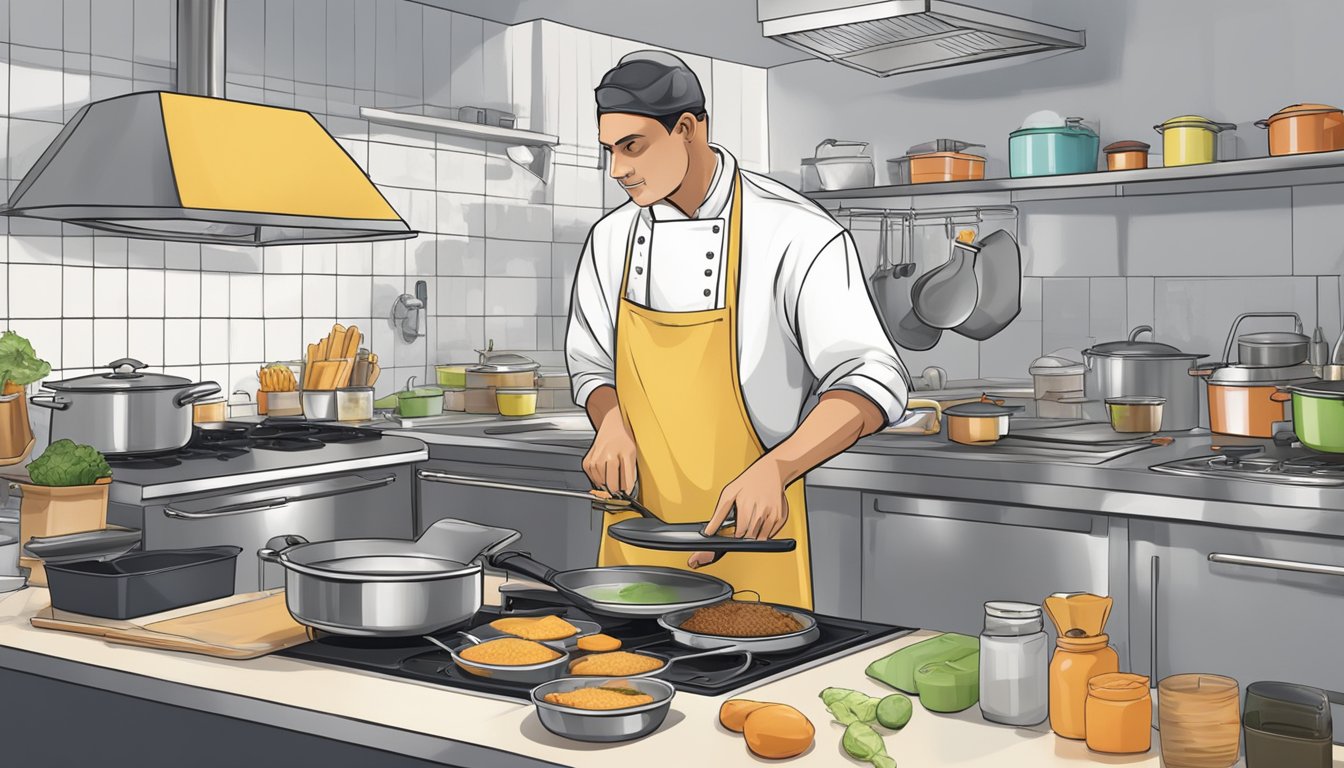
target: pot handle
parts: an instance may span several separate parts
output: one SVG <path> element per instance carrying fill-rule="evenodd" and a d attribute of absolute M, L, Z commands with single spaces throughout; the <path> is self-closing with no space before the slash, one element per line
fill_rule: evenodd
<path fill-rule="evenodd" d="M 1267 129 L 1269 126 L 1269 121 L 1266 119 L 1262 119 L 1254 122 L 1253 124 L 1257 127 L 1264 129 Z"/>
<path fill-rule="evenodd" d="M 52 410 L 62 411 L 66 410 L 70 407 L 71 402 L 58 395 L 51 395 L 37 394 L 28 400 L 33 405 Z"/>
<path fill-rule="evenodd" d="M 127 357 L 118 359 L 108 363 L 105 367 L 112 369 L 115 372 L 122 368 L 129 368 L 133 372 L 147 367 L 148 365 L 139 360 Z"/>
<path fill-rule="evenodd" d="M 1217 370 L 1217 366 L 1213 367 L 1203 368 L 1190 368 L 1187 373 L 1191 376 L 1203 378 L 1212 375 Z"/>
<path fill-rule="evenodd" d="M 1141 325 L 1132 329 L 1128 337 L 1128 341 L 1133 342 L 1138 340 L 1138 336 L 1146 332 L 1152 337 L 1154 330 L 1151 325 Z"/>
<path fill-rule="evenodd" d="M 290 534 L 275 537 L 268 541 L 266 546 L 257 551 L 257 556 L 264 561 L 276 563 L 280 562 L 280 556 L 293 547 L 310 543 L 307 539 L 299 535 Z M 278 550 L 274 547 L 283 544 L 282 548 Z"/>
<path fill-rule="evenodd" d="M 1291 402 L 1292 396 L 1291 392 L 1280 389 L 1270 395 L 1271 401 L 1281 403 Z"/>
<path fill-rule="evenodd" d="M 538 580 L 552 586 L 554 578 L 558 572 L 554 569 L 533 559 L 528 553 L 511 551 L 488 554 L 486 562 L 492 567 L 509 571 Z"/>
<path fill-rule="evenodd" d="M 221 386 L 215 382 L 202 382 L 191 386 L 174 396 L 173 403 L 176 407 L 180 408 L 221 392 Z"/>

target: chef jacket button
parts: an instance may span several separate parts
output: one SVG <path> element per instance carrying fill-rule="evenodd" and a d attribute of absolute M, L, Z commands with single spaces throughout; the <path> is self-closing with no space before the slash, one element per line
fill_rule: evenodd
<path fill-rule="evenodd" d="M 704 273 L 706 277 L 708 277 L 712 276 L 712 270 L 710 269 L 706 269 Z"/>
<path fill-rule="evenodd" d="M 720 233 L 720 226 L 715 224 L 712 228 L 712 232 L 716 234 Z"/>
<path fill-rule="evenodd" d="M 636 266 L 635 270 L 637 274 L 642 274 L 643 270 L 642 266 Z"/>
<path fill-rule="evenodd" d="M 644 244 L 645 242 L 645 237 L 641 235 L 642 236 L 638 236 L 637 241 L 638 244 Z"/>
<path fill-rule="evenodd" d="M 711 251 L 706 253 L 706 258 L 709 259 L 713 259 L 715 258 L 715 254 Z"/>
<path fill-rule="evenodd" d="M 711 291 L 709 289 L 705 289 L 702 294 L 706 297 L 708 297 L 711 295 Z"/>

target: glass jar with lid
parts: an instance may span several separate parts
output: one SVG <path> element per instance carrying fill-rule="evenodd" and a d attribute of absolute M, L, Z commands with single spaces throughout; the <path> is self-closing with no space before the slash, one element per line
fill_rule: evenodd
<path fill-rule="evenodd" d="M 1022 726 L 1035 725 L 1045 720 L 1049 714 L 1048 639 L 1044 630 L 1042 608 L 1036 604 L 1002 601 L 992 601 L 985 604 L 984 630 L 980 636 L 980 709 L 986 720 L 1007 725 Z"/>

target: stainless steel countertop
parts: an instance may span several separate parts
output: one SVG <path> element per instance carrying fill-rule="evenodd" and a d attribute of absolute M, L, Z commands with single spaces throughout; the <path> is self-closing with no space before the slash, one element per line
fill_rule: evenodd
<path fill-rule="evenodd" d="M 1344 538 L 1344 489 L 1280 485 L 1235 479 L 1176 476 L 1150 471 L 1150 465 L 1211 453 L 1211 436 L 1199 432 L 1176 437 L 1171 445 L 1149 447 L 1094 466 L 1069 460 L 1068 456 L 1009 456 L 1003 445 L 974 450 L 950 443 L 942 436 L 919 437 L 885 434 L 870 436 L 808 475 L 809 485 L 984 503 L 1035 506 L 1112 515 L 1205 523 Z M 480 463 L 502 463 L 581 472 L 579 463 L 594 434 L 581 410 L 538 413 L 528 418 L 468 417 L 449 425 L 396 429 L 391 433 L 426 441 L 431 458 Z"/>

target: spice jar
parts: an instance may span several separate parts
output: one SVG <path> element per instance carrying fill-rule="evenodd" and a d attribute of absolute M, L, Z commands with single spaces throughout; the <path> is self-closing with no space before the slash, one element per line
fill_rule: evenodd
<path fill-rule="evenodd" d="M 1049 715 L 1052 730 L 1061 737 L 1081 740 L 1086 737 L 1085 714 L 1089 680 L 1097 675 L 1119 672 L 1119 656 L 1109 645 L 1109 637 L 1103 631 L 1112 606 L 1112 599 L 1086 593 L 1060 593 L 1046 598 L 1045 607 L 1058 631 L 1056 647 L 1049 670 Z"/>
<path fill-rule="evenodd" d="M 985 604 L 984 630 L 980 636 L 980 682 L 979 703 L 982 714 L 986 720 L 1007 725 L 1026 726 L 1038 724 L 1048 717 L 1048 639 L 1043 627 L 1042 609 L 1037 605 L 1025 603 L 994 601 Z"/>
<path fill-rule="evenodd" d="M 1152 704 L 1148 676 L 1117 672 L 1095 676 L 1088 681 L 1088 695 L 1085 706 L 1086 743 L 1092 751 L 1116 754 L 1133 754 L 1147 752 L 1151 747 Z"/>
<path fill-rule="evenodd" d="M 1240 720 L 1238 682 L 1232 678 L 1205 674 L 1183 674 L 1166 677 L 1158 684 L 1160 741 L 1163 763 L 1168 768 L 1228 768 L 1236 763 L 1239 755 Z"/>

